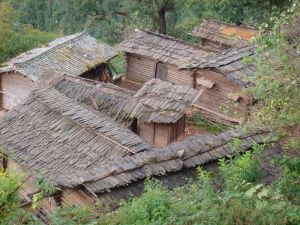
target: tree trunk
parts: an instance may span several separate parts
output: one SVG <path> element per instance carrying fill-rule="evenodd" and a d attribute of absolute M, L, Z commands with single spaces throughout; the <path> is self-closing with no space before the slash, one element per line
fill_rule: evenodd
<path fill-rule="evenodd" d="M 164 34 L 168 33 L 167 32 L 167 28 L 165 15 L 166 11 L 165 8 L 161 8 L 159 11 L 159 33 Z"/>
<path fill-rule="evenodd" d="M 240 26 L 241 25 L 243 24 L 244 16 L 244 12 L 243 8 L 239 8 L 237 11 L 237 16 L 236 25 Z"/>

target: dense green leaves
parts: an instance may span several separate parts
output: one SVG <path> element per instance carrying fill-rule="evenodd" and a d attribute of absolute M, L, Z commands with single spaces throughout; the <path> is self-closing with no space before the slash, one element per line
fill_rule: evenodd
<path fill-rule="evenodd" d="M 271 187 L 244 181 L 243 177 L 233 180 L 231 175 L 237 172 L 237 164 L 231 164 L 226 167 L 226 172 L 221 169 L 221 176 L 225 178 L 227 184 L 222 191 L 215 190 L 214 181 L 211 174 L 200 169 L 198 181 L 187 186 L 179 188 L 173 191 L 167 191 L 156 181 L 146 182 L 146 192 L 139 198 L 135 198 L 131 201 L 125 204 L 115 213 L 109 214 L 103 217 L 97 224 L 104 225 L 113 224 L 118 225 L 141 224 L 160 225 L 179 224 L 203 224 L 230 225 L 234 224 L 247 225 L 267 225 L 271 224 L 282 225 L 288 224 L 293 225 L 299 224 L 300 220 L 299 214 L 300 210 L 299 205 L 294 205 L 289 201 L 284 192 L 280 192 L 277 187 Z M 244 173 L 251 174 L 254 162 L 250 160 L 248 155 L 240 156 L 239 160 L 244 162 Z M 260 177 L 256 177 L 257 182 Z"/>
<path fill-rule="evenodd" d="M 274 23 L 271 30 L 265 34 L 262 34 L 258 41 L 258 54 L 253 58 L 253 62 L 258 66 L 257 75 L 254 81 L 256 85 L 248 91 L 259 101 L 257 109 L 254 114 L 255 120 L 260 125 L 266 126 L 281 132 L 285 129 L 289 129 L 300 124 L 300 118 L 299 114 L 300 110 L 300 51 L 300 37 L 297 31 L 299 28 L 299 22 L 300 10 L 299 3 L 295 3 L 293 7 L 287 12 L 281 14 L 279 19 L 271 18 L 271 23 Z M 264 27 L 269 27 L 266 23 Z"/>
<path fill-rule="evenodd" d="M 119 42 L 136 28 L 148 29 L 162 33 L 166 33 L 189 40 L 194 40 L 188 33 L 206 17 L 215 18 L 234 23 L 242 20 L 247 23 L 254 23 L 266 21 L 274 7 L 281 9 L 290 3 L 290 1 L 271 0 L 267 1 L 255 0 L 244 0 L 240 1 L 230 0 L 189 0 L 185 1 L 177 0 L 126 0 L 122 1 L 116 0 L 55 0 L 51 1 L 47 0 L 9 0 L 19 13 L 20 17 L 19 22 L 33 25 L 33 27 L 44 31 L 67 34 L 78 32 L 87 29 L 95 36 L 103 41 L 112 44 Z"/>
<path fill-rule="evenodd" d="M 18 14 L 9 4 L 5 3 L 0 3 L 0 31 L 1 29 L 0 36 L 0 64 L 19 53 L 29 50 L 40 45 L 48 42 L 53 39 L 56 35 L 34 29 L 31 25 L 25 25 L 18 23 L 17 18 Z"/>
<path fill-rule="evenodd" d="M 7 224 L 12 221 L 14 221 L 18 218 L 19 214 L 18 210 L 19 198 L 18 190 L 22 183 L 20 177 L 16 176 L 16 174 L 8 174 L 2 170 L 0 170 L 0 188 L 1 186 L 0 193 L 0 220 L 1 224 Z"/>

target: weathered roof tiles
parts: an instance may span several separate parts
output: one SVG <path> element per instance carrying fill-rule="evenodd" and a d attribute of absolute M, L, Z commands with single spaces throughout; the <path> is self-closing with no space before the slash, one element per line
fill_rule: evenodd
<path fill-rule="evenodd" d="M 138 136 L 131 131 L 124 128 L 102 113 L 85 104 L 69 98 L 53 88 L 47 88 L 34 91 L 26 101 L 10 111 L 1 121 L 0 128 L 0 143 L 8 155 L 13 155 L 19 163 L 29 170 L 39 172 L 45 171 L 45 176 L 56 184 L 56 177 L 67 172 L 71 173 L 77 170 L 84 170 L 91 166 L 96 162 L 100 161 L 102 162 L 112 160 L 118 157 L 136 153 L 140 151 L 146 151 L 152 147 L 145 142 Z"/>
<path fill-rule="evenodd" d="M 252 38 L 257 36 L 259 33 L 257 29 L 249 27 L 239 26 L 218 21 L 214 20 L 204 20 L 199 26 L 195 27 L 191 34 L 195 36 L 217 42 L 223 44 L 231 46 L 236 46 L 240 44 L 244 44 Z"/>
<path fill-rule="evenodd" d="M 188 106 L 197 94 L 178 86 L 173 90 L 169 83 L 156 80 L 151 80 L 141 92 L 133 96 L 125 90 L 111 85 L 85 79 L 66 76 L 62 76 L 57 80 L 50 80 L 49 84 L 35 91 L 21 104 L 10 111 L 0 120 L 0 144 L 6 153 L 31 172 L 41 173 L 56 185 L 63 188 L 72 188 L 83 186 L 92 193 L 96 194 L 143 179 L 147 176 L 159 176 L 204 164 L 218 159 L 231 153 L 230 141 L 235 137 L 239 137 L 241 141 L 240 151 L 250 148 L 253 144 L 262 142 L 269 132 L 258 130 L 248 133 L 232 130 L 219 135 L 195 135 L 180 143 L 174 143 L 162 148 L 157 148 L 143 141 L 138 135 L 116 123 L 114 119 L 110 118 L 105 110 L 102 113 L 101 108 L 97 108 L 101 96 L 105 95 L 104 100 L 105 104 L 117 104 L 114 98 L 122 93 L 125 99 L 143 100 L 148 95 L 166 95 L 171 99 L 180 99 L 179 104 L 183 104 L 184 107 Z M 182 113 L 181 108 L 167 107 L 159 104 L 154 110 L 159 110 L 163 108 L 172 109 L 177 113 Z M 95 97 L 95 102 L 86 100 L 91 96 Z M 108 100 L 110 92 L 112 100 Z M 164 85 L 160 89 L 159 85 Z"/>
<path fill-rule="evenodd" d="M 99 42 L 94 38 L 90 36 L 87 32 L 83 32 L 77 34 L 57 39 L 51 42 L 45 47 L 33 49 L 20 55 L 6 63 L 8 66 L 4 68 L 0 68 L 0 72 L 4 72 L 17 71 L 35 81 L 39 79 L 44 73 L 45 69 L 49 69 L 60 74 L 71 74 L 74 76 L 78 76 L 117 55 L 117 54 L 113 48 L 105 44 Z"/>
<path fill-rule="evenodd" d="M 169 82 L 165 82 L 158 79 L 152 79 L 144 84 L 144 85 L 134 96 L 137 103 L 134 109 L 131 114 L 131 116 L 140 119 L 145 122 L 164 123 L 174 123 L 178 121 L 186 112 L 191 105 L 199 98 L 200 91 L 194 89 L 187 86 L 174 85 Z"/>
<path fill-rule="evenodd" d="M 116 46 L 117 50 L 140 55 L 155 59 L 155 60 L 180 66 L 185 63 L 189 63 L 195 60 L 203 57 L 207 57 L 208 55 L 212 54 L 217 51 L 202 47 L 201 46 L 188 43 L 180 39 L 165 35 L 153 33 L 148 31 L 136 30 L 134 34 Z"/>
<path fill-rule="evenodd" d="M 256 67 L 253 65 L 244 63 L 243 60 L 246 57 L 254 55 L 255 51 L 255 46 L 247 46 L 243 45 L 245 46 L 234 47 L 210 57 L 204 58 L 200 60 L 194 62 L 190 64 L 183 65 L 180 69 L 215 69 L 222 73 L 226 76 L 231 80 L 241 86 L 244 87 L 248 86 L 251 82 L 249 81 L 254 75 L 256 71 Z"/>

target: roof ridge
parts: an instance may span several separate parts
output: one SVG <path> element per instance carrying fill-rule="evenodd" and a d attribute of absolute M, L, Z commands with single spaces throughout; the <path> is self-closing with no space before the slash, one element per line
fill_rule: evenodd
<path fill-rule="evenodd" d="M 138 32 L 142 32 L 153 35 L 160 37 L 179 42 L 183 44 L 185 44 L 198 49 L 207 50 L 212 52 L 216 52 L 216 50 L 212 48 L 202 46 L 202 45 L 197 44 L 188 42 L 182 39 L 165 34 L 158 33 L 142 29 L 135 29 L 135 31 L 136 33 L 131 36 L 134 36 Z"/>
<path fill-rule="evenodd" d="M 53 51 L 60 48 L 61 46 L 65 45 L 70 42 L 81 38 L 87 36 L 89 36 L 88 32 L 85 29 L 84 31 L 74 35 L 74 37 L 66 40 L 61 43 L 59 43 L 56 45 L 50 47 L 44 51 L 32 57 L 21 62 L 17 62 L 13 63 L 13 66 L 16 66 L 21 65 L 25 63 L 27 63 L 41 57 L 46 54 L 48 54 Z M 47 44 L 49 44 L 60 38 L 58 38 L 54 40 L 51 42 Z M 28 52 L 29 52 L 35 49 L 30 49 L 32 50 L 26 51 Z M 22 54 L 26 54 L 26 52 L 25 53 Z M 70 36 L 72 36 L 71 34 Z M 36 49 L 38 49 L 37 47 Z"/>
<path fill-rule="evenodd" d="M 105 167 L 109 168 L 105 173 L 101 172 L 97 174 L 97 172 L 86 180 L 80 184 L 89 185 L 89 183 L 100 182 L 104 179 L 109 179 L 110 176 L 116 176 L 138 170 L 145 166 L 167 162 L 171 160 L 179 160 L 179 163 L 185 168 L 194 167 L 225 156 L 230 153 L 224 149 L 224 146 L 230 146 L 230 141 L 236 136 L 241 139 L 242 143 L 241 148 L 241 152 L 249 149 L 254 142 L 260 143 L 262 140 L 260 136 L 267 136 L 271 133 L 268 131 L 260 130 L 246 134 L 240 129 L 236 135 L 234 130 L 230 130 L 218 135 L 195 135 L 180 143 L 173 143 L 163 148 L 154 148 L 146 152 L 142 152 L 131 156 L 126 156 L 118 160 L 101 164 L 101 168 Z M 194 157 L 217 150 L 217 149 L 221 149 L 222 154 L 218 153 L 209 155 L 215 159 L 206 158 L 204 162 L 200 160 L 196 165 L 185 165 L 185 161 L 190 160 Z M 184 148 L 184 145 L 197 137 L 196 144 L 201 142 L 206 149 L 202 149 L 201 145 L 197 151 Z M 142 178 L 151 175 L 156 175 L 160 172 L 157 171 L 150 175 L 149 172 L 144 172 L 144 174 L 140 174 L 141 177 L 134 177 L 134 180 Z M 178 152 L 183 150 L 192 154 L 187 157 L 182 157 Z M 163 168 L 164 173 L 173 171 L 173 172 L 181 169 L 181 167 L 176 169 L 172 167 L 171 170 Z M 120 167 L 123 163 L 136 165 L 132 167 Z M 210 146 L 211 141 L 216 141 L 215 146 Z M 153 159 L 153 154 L 157 155 L 157 159 Z M 102 187 L 106 190 L 114 187 Z M 122 186 L 122 180 L 117 186 Z M 130 184 L 133 180 L 125 181 Z M 161 170 L 161 168 L 157 166 L 157 170 Z M 97 190 L 100 192 L 104 190 Z"/>

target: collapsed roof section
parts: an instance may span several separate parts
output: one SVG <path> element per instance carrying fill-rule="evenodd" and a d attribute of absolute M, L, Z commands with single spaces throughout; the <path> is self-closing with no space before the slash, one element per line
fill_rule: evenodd
<path fill-rule="evenodd" d="M 259 35 L 259 31 L 256 29 L 251 27 L 239 26 L 218 21 L 214 20 L 211 20 L 205 19 L 199 26 L 195 27 L 191 34 L 198 37 L 212 41 L 230 46 L 236 46 L 241 44 L 245 44 L 246 42 Z"/>

